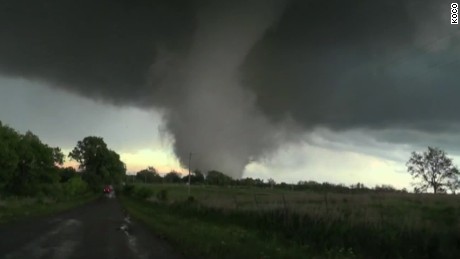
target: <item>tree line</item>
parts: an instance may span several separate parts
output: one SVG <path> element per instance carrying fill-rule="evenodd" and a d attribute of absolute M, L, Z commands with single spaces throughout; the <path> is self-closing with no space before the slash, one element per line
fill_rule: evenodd
<path fill-rule="evenodd" d="M 453 195 L 460 187 L 460 174 L 458 168 L 453 164 L 453 160 L 447 156 L 446 152 L 438 148 L 428 147 L 428 150 L 422 153 L 412 152 L 409 160 L 406 164 L 407 170 L 413 177 L 414 181 L 411 185 L 414 187 L 413 192 L 418 193 L 426 192 L 431 189 L 435 193 L 445 193 L 449 190 Z M 272 179 L 266 180 L 249 178 L 234 179 L 221 172 L 214 170 L 208 172 L 204 175 L 200 170 L 196 170 L 190 174 L 190 184 L 203 184 L 225 186 L 246 186 L 298 190 L 363 193 L 370 192 L 385 192 L 408 193 L 407 188 L 398 189 L 390 185 L 383 184 L 372 187 L 367 187 L 362 183 L 358 183 L 347 186 L 343 184 L 335 184 L 326 182 L 320 183 L 313 181 L 300 181 L 296 184 L 286 183 L 285 182 L 277 183 Z M 127 176 L 126 181 L 131 182 L 156 183 L 189 183 L 189 175 L 182 176 L 178 173 L 173 171 L 162 176 L 156 171 L 154 167 L 150 167 L 140 171 L 133 175 Z"/>
<path fill-rule="evenodd" d="M 133 175 L 126 175 L 126 166 L 120 159 L 119 154 L 108 148 L 102 137 L 89 136 L 79 141 L 67 157 L 79 163 L 78 171 L 71 167 L 63 167 L 65 156 L 59 147 L 52 147 L 44 143 L 31 130 L 22 135 L 7 125 L 3 125 L 0 120 L 0 192 L 4 195 L 34 195 L 38 194 L 53 195 L 73 195 L 89 191 L 100 192 L 104 184 L 119 184 L 123 182 L 166 183 L 182 183 L 201 184 L 224 186 L 247 186 L 301 190 L 345 192 L 368 192 L 372 191 L 385 192 L 407 192 L 407 189 L 398 190 L 390 185 L 381 185 L 370 188 L 361 183 L 348 186 L 342 184 L 320 183 L 313 181 L 300 181 L 296 184 L 277 183 L 272 179 L 267 180 L 248 178 L 234 179 L 221 172 L 214 170 L 203 173 L 198 170 L 191 172 L 190 178 L 173 171 L 162 176 L 152 166 L 140 171 Z M 431 189 L 434 193 L 445 193 L 449 191 L 454 194 L 460 187 L 460 172 L 446 152 L 438 148 L 428 147 L 428 150 L 422 153 L 413 152 L 407 164 L 407 170 L 413 177 L 414 192 L 426 192 Z"/>
<path fill-rule="evenodd" d="M 56 196 L 69 195 L 77 195 L 91 191 L 100 192 L 103 184 L 110 183 L 114 184 L 121 183 L 126 172 L 125 164 L 120 159 L 119 155 L 114 151 L 109 149 L 102 138 L 90 136 L 78 141 L 76 146 L 67 157 L 80 163 L 78 171 L 71 167 L 63 167 L 65 156 L 59 147 L 52 147 L 42 142 L 38 136 L 29 131 L 22 135 L 14 129 L 0 122 L 0 191 L 2 195 L 18 195 L 23 196 L 46 195 Z"/>
<path fill-rule="evenodd" d="M 200 170 L 196 170 L 190 173 L 190 178 L 188 174 L 187 175 L 183 175 L 175 171 L 172 171 L 164 175 L 160 175 L 155 168 L 150 166 L 146 169 L 141 170 L 134 175 L 126 175 L 126 183 L 134 182 L 151 183 L 181 183 L 202 184 L 223 185 L 227 185 L 231 183 L 235 180 L 221 172 L 214 170 L 208 171 L 207 173 L 203 174 Z"/>
<path fill-rule="evenodd" d="M 319 192 L 323 191 L 332 192 L 351 192 L 355 193 L 376 192 L 409 192 L 405 189 L 400 190 L 390 185 L 378 185 L 372 188 L 366 186 L 362 183 L 358 183 L 347 186 L 342 184 L 335 184 L 325 182 L 321 183 L 314 181 L 300 181 L 295 184 L 282 182 L 278 183 L 272 179 L 265 180 L 258 178 L 254 178 L 248 177 L 240 179 L 234 179 L 219 171 L 213 170 L 203 174 L 200 170 L 196 170 L 190 173 L 190 183 L 194 185 L 209 185 L 235 187 L 252 187 L 277 189 L 296 190 Z M 136 174 L 126 175 L 125 183 L 145 183 L 149 184 L 156 183 L 165 183 L 188 184 L 189 180 L 189 175 L 182 175 L 174 171 L 168 173 L 162 176 L 155 168 L 151 166 L 147 168 L 139 171 Z"/>

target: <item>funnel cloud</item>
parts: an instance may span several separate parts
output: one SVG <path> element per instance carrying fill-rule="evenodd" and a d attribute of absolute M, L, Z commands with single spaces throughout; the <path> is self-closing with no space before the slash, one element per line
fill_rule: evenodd
<path fill-rule="evenodd" d="M 269 154 L 287 142 L 299 140 L 305 132 L 320 128 L 340 131 L 352 129 L 407 130 L 422 132 L 452 132 L 458 130 L 460 102 L 456 101 L 460 93 L 456 75 L 460 67 L 459 30 L 450 24 L 449 1 L 407 0 L 369 1 L 274 0 L 228 1 L 194 0 L 110 0 L 93 1 L 53 0 L 45 1 L 17 0 L 0 2 L 0 75 L 44 82 L 50 86 L 93 99 L 120 106 L 133 106 L 145 109 L 159 109 L 164 113 L 166 131 L 173 136 L 175 152 L 183 165 L 187 166 L 190 151 L 194 154 L 193 167 L 204 170 L 215 169 L 239 178 L 248 163 Z"/>

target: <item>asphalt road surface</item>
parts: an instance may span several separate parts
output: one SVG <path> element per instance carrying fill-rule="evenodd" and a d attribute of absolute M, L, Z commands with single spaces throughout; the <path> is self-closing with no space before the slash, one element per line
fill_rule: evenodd
<path fill-rule="evenodd" d="M 98 200 L 74 209 L 51 217 L 14 223 L 14 224 L 0 226 L 0 258 L 11 259 L 71 259 L 75 258 L 96 259 L 126 259 L 137 258 L 141 259 L 158 258 L 183 258 L 180 254 L 176 252 L 167 243 L 151 234 L 148 230 L 139 223 L 135 222 L 126 215 L 115 198 L 104 197 Z"/>

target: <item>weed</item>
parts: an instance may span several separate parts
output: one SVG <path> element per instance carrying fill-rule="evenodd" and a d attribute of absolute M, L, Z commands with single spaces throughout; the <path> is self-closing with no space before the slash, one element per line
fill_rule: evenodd
<path fill-rule="evenodd" d="M 166 202 L 168 199 L 168 191 L 165 189 L 160 190 L 157 194 L 157 198 L 159 201 Z"/>
<path fill-rule="evenodd" d="M 135 188 L 134 193 L 134 195 L 136 198 L 144 200 L 149 198 L 153 196 L 154 192 L 151 188 L 145 187 L 141 186 L 143 187 L 139 187 Z"/>
<path fill-rule="evenodd" d="M 193 199 L 187 196 L 187 189 L 182 186 L 164 185 L 152 185 L 151 189 L 167 190 L 168 198 L 174 201 L 170 203 L 153 203 L 130 200 L 122 201 L 127 208 L 135 211 L 140 218 L 148 218 L 155 230 L 161 229 L 173 242 L 180 243 L 199 254 L 214 258 L 253 257 L 290 258 L 456 258 L 460 252 L 460 210 L 458 206 L 459 197 L 449 196 L 436 197 L 406 194 L 383 194 L 375 195 L 363 194 L 309 193 L 298 191 L 281 191 L 277 189 L 200 187 L 192 186 Z M 172 226 L 179 228 L 176 223 L 181 221 L 180 230 L 171 230 Z M 265 244 L 270 244 L 271 248 L 265 248 Z M 228 233 L 227 237 L 218 233 Z M 420 198 L 425 201 L 419 204 Z"/>

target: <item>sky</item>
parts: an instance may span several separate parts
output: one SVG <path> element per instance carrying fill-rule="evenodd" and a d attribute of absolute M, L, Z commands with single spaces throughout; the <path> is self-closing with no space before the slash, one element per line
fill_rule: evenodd
<path fill-rule="evenodd" d="M 446 1 L 402 0 L 376 1 L 262 0 L 210 1 L 143 1 L 45 1 L 18 0 L 0 2 L 0 120 L 23 133 L 29 129 L 51 146 L 60 146 L 66 154 L 84 137 L 92 135 L 103 137 L 109 147 L 119 153 L 131 173 L 152 165 L 161 172 L 175 170 L 186 173 L 191 152 L 191 168 L 205 170 L 217 169 L 233 177 L 257 177 L 288 182 L 310 180 L 349 184 L 361 182 L 369 186 L 391 184 L 398 188 L 409 187 L 411 179 L 404 166 L 412 151 L 423 151 L 429 145 L 444 149 L 455 159 L 460 157 L 458 78 L 460 46 L 458 26 L 450 25 L 450 3 Z"/>

